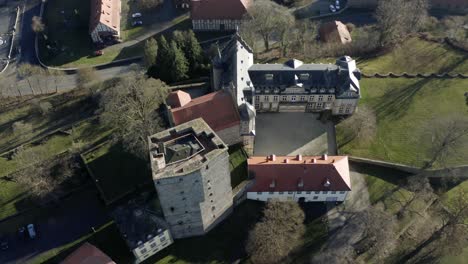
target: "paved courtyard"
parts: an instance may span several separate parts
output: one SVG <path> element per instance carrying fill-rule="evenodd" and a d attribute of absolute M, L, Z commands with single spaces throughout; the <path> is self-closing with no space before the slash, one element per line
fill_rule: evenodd
<path fill-rule="evenodd" d="M 10 6 L 1 6 L 0 9 L 0 60 L 8 59 L 8 55 L 10 46 L 11 35 L 15 20 L 15 16 L 16 12 L 14 8 Z"/>
<path fill-rule="evenodd" d="M 316 155 L 328 153 L 328 139 L 327 132 L 333 130 L 333 123 L 329 123 L 325 124 L 318 120 L 319 115 L 310 113 L 258 113 L 256 119 L 256 131 L 254 156 L 275 154 L 278 155 L 294 155 L 298 154 L 307 155 Z"/>

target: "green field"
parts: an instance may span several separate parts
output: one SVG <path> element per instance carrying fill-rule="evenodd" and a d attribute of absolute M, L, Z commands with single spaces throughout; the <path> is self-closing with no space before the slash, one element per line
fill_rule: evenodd
<path fill-rule="evenodd" d="M 122 146 L 118 144 L 116 145 L 108 142 L 83 155 L 84 160 L 93 176 L 98 181 L 97 184 L 106 202 L 111 203 L 129 193 L 152 182 L 151 174 L 149 168 L 149 164 L 145 161 L 136 157 L 135 156 L 124 151 Z"/>
<path fill-rule="evenodd" d="M 414 37 L 404 42 L 404 43 L 385 55 L 374 58 L 364 59 L 358 59 L 358 66 L 364 73 L 389 73 L 387 72 L 400 73 L 404 72 L 413 73 L 439 73 L 443 72 L 464 73 L 468 73 L 468 54 L 461 51 L 455 50 L 445 44 L 441 44 L 427 41 Z"/>
<path fill-rule="evenodd" d="M 345 128 L 341 125 L 337 125 L 337 141 L 341 153 L 345 154 L 418 166 L 422 166 L 424 161 L 430 159 L 431 139 L 424 135 L 424 127 L 428 127 L 435 118 L 443 119 L 458 114 L 466 114 L 467 109 L 465 102 L 464 94 L 468 85 L 468 79 L 426 79 L 386 78 L 382 79 L 374 78 L 361 80 L 362 98 L 359 104 L 369 106 L 376 112 L 377 120 L 377 135 L 367 143 L 355 141 L 347 142 Z M 459 153 L 448 159 L 447 165 L 458 165 L 465 164 L 468 159 L 468 146 L 461 149 Z"/>
<path fill-rule="evenodd" d="M 232 188 L 236 187 L 238 185 L 243 181 L 247 179 L 247 156 L 245 152 L 240 145 L 236 145 L 229 148 L 229 157 L 231 176 L 231 184 Z"/>

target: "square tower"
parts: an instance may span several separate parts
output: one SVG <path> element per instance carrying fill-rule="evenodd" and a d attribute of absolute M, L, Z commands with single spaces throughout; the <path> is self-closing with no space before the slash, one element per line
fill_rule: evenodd
<path fill-rule="evenodd" d="M 169 225 L 174 238 L 180 238 L 203 235 L 210 230 L 231 213 L 233 204 L 230 177 L 228 147 L 206 123 L 203 119 L 199 118 L 161 132 L 149 137 L 150 158 L 152 170 L 152 175 L 165 218 Z"/>

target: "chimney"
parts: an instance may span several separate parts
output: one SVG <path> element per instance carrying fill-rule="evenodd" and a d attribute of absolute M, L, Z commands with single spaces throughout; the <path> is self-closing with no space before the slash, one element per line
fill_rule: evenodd
<path fill-rule="evenodd" d="M 323 185 L 323 186 L 328 188 L 328 186 L 329 188 L 331 184 L 329 180 L 327 178 L 326 180 Z"/>
<path fill-rule="evenodd" d="M 310 161 L 313 163 L 317 163 L 317 159 L 315 158 L 314 158 Z"/>
<path fill-rule="evenodd" d="M 328 158 L 327 154 L 323 154 L 322 158 L 324 159 L 322 160 L 327 160 L 327 156 Z"/>
<path fill-rule="evenodd" d="M 302 155 L 300 154 L 299 153 L 296 157 L 298 161 L 302 161 Z"/>
<path fill-rule="evenodd" d="M 289 163 L 289 159 L 287 157 L 285 160 L 284 158 L 284 163 L 287 163 L 285 164 Z"/>
<path fill-rule="evenodd" d="M 273 153 L 270 157 L 271 161 L 276 161 L 276 155 L 274 154 Z"/>

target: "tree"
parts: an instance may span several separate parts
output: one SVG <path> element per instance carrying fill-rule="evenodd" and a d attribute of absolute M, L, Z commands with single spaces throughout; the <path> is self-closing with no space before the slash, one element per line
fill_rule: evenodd
<path fill-rule="evenodd" d="M 20 138 L 26 138 L 29 132 L 32 131 L 32 126 L 30 123 L 26 123 L 23 121 L 17 121 L 12 124 L 12 132 Z"/>
<path fill-rule="evenodd" d="M 157 75 L 152 77 L 159 77 L 161 80 L 166 81 L 170 81 L 170 64 L 172 63 L 170 46 L 167 41 L 165 37 L 162 35 L 158 40 L 158 50 L 156 64 L 156 70 L 158 74 Z"/>
<path fill-rule="evenodd" d="M 427 17 L 427 11 L 429 6 L 427 0 L 414 0 L 410 1 L 402 0 L 393 0 L 389 1 L 379 1 L 376 12 L 377 23 L 381 34 L 380 37 L 380 44 L 383 46 L 391 46 L 405 39 L 406 36 L 411 32 L 419 30 Z"/>
<path fill-rule="evenodd" d="M 168 88 L 164 82 L 154 79 L 145 77 L 143 74 L 132 72 L 122 78 L 113 86 L 105 90 L 102 94 L 100 105 L 102 112 L 100 119 L 104 124 L 116 128 L 116 139 L 122 141 L 126 150 L 144 159 L 148 158 L 148 151 L 147 140 L 149 136 L 159 131 L 163 128 L 163 124 L 162 119 L 157 110 L 167 97 L 168 92 Z"/>
<path fill-rule="evenodd" d="M 372 109 L 368 107 L 363 105 L 358 108 L 353 114 L 353 115 L 348 118 L 344 121 L 342 123 L 348 134 L 350 134 L 351 139 L 363 140 L 367 140 L 369 141 L 373 139 L 376 133 L 377 127 L 377 119 L 375 113 Z"/>
<path fill-rule="evenodd" d="M 170 48 L 170 56 L 171 60 L 170 69 L 170 80 L 173 82 L 179 81 L 187 78 L 188 76 L 189 64 L 184 54 L 180 48 L 177 45 L 175 41 L 171 41 Z"/>
<path fill-rule="evenodd" d="M 89 67 L 85 67 L 87 68 L 82 68 L 77 71 L 77 84 L 79 88 L 84 88 L 90 82 L 99 80 L 99 78 L 95 68 Z"/>
<path fill-rule="evenodd" d="M 430 160 L 425 163 L 422 169 L 428 169 L 433 167 L 435 163 L 445 165 L 446 160 L 450 157 L 466 147 L 466 140 L 468 137 L 468 117 L 464 116 L 458 116 L 449 116 L 439 119 L 432 120 L 424 129 L 425 136 L 431 143 L 430 156 Z"/>
<path fill-rule="evenodd" d="M 24 148 L 22 147 L 17 149 L 12 159 L 16 161 L 21 169 L 14 174 L 13 179 L 20 184 L 28 188 L 28 192 L 36 198 L 43 198 L 48 195 L 53 195 L 53 192 L 57 190 L 62 183 L 73 175 L 73 171 L 76 167 L 76 164 L 60 159 L 50 162 L 44 162 L 44 158 L 47 154 L 45 149 L 41 148 Z M 60 169 L 55 169 L 56 165 L 62 168 Z"/>
<path fill-rule="evenodd" d="M 144 50 L 144 62 L 146 67 L 149 68 L 152 66 L 156 64 L 156 60 L 158 51 L 158 45 L 155 39 L 153 38 L 149 38 L 149 39 L 145 41 Z"/>
<path fill-rule="evenodd" d="M 51 103 L 47 101 L 33 100 L 32 103 L 33 110 L 43 116 L 49 114 L 53 107 Z"/>
<path fill-rule="evenodd" d="M 197 38 L 192 30 L 188 30 L 185 34 L 185 40 L 184 53 L 189 63 L 190 72 L 194 72 L 195 71 L 199 68 L 201 63 L 202 63 L 203 55 L 202 56 L 203 51 Z"/>
<path fill-rule="evenodd" d="M 32 29 L 35 33 L 43 33 L 45 30 L 45 24 L 43 22 L 41 17 L 37 16 L 33 16 L 32 21 L 31 27 Z"/>
<path fill-rule="evenodd" d="M 309 44 L 315 41 L 315 39 L 317 35 L 318 25 L 317 23 L 307 19 L 303 19 L 305 20 L 301 20 L 297 21 L 296 26 L 297 30 L 296 41 L 297 45 L 302 51 L 303 55 L 306 55 L 308 51 L 307 46 Z"/>
<path fill-rule="evenodd" d="M 242 29 L 244 30 L 252 30 L 261 36 L 263 40 L 266 51 L 270 49 L 270 44 L 271 36 L 275 34 L 275 33 L 281 35 L 281 31 L 286 27 L 286 25 L 291 19 L 294 20 L 294 19 L 287 8 L 283 6 L 277 4 L 272 1 L 264 0 L 258 0 L 260 1 L 255 1 L 249 9 L 249 11 L 244 20 L 251 20 L 247 22 L 249 25 L 249 29 L 245 27 Z"/>
<path fill-rule="evenodd" d="M 305 216 L 302 210 L 296 202 L 269 201 L 264 210 L 264 215 L 261 221 L 250 231 L 246 247 L 246 249 L 250 256 L 250 260 L 254 263 L 279 263 L 293 250 L 299 245 L 305 232 L 305 228 L 304 224 Z"/>
<path fill-rule="evenodd" d="M 292 40 L 291 38 L 293 30 L 291 29 L 294 27 L 295 23 L 295 19 L 293 15 L 289 12 L 287 10 L 278 18 L 277 26 L 277 30 L 279 34 L 280 38 L 280 45 L 282 56 L 286 56 L 287 50 L 288 47 Z"/>

